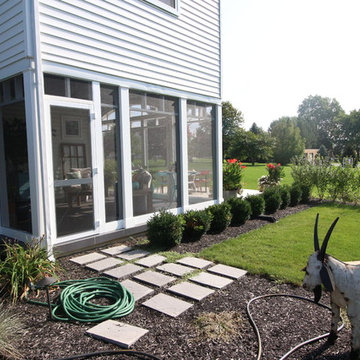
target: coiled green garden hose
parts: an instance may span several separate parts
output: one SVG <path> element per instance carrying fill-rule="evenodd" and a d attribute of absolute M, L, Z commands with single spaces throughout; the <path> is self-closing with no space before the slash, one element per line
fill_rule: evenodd
<path fill-rule="evenodd" d="M 109 319 L 122 317 L 128 315 L 134 310 L 135 304 L 134 296 L 123 286 L 117 281 L 109 279 L 105 277 L 98 277 L 79 280 L 69 280 L 55 283 L 51 285 L 61 287 L 62 291 L 56 304 L 51 304 L 52 310 L 52 317 L 56 320 L 67 321 L 90 322 L 100 322 Z M 104 298 L 108 300 L 109 304 L 105 305 L 97 304 L 92 301 L 96 298 Z M 42 305 L 49 305 L 46 303 L 40 302 L 28 299 L 29 302 Z"/>

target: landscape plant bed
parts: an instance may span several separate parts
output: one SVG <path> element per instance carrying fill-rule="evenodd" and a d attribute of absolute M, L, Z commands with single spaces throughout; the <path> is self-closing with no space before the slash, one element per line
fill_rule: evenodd
<path fill-rule="evenodd" d="M 246 315 L 246 303 L 254 297 L 261 295 L 286 293 L 308 297 L 313 295 L 301 288 L 288 284 L 284 284 L 254 275 L 247 275 L 216 292 L 192 307 L 175 319 L 140 305 L 146 298 L 141 299 L 137 304 L 133 313 L 119 320 L 149 330 L 147 334 L 135 343 L 134 349 L 154 355 L 161 359 L 185 360 L 190 359 L 242 359 L 247 360 L 256 359 L 257 347 L 256 337 Z M 263 343 L 263 359 L 273 360 L 279 358 L 291 348 L 304 340 L 328 332 L 330 324 L 330 312 L 311 303 L 280 297 L 274 297 L 256 301 L 250 308 L 261 334 Z M 24 333 L 19 336 L 17 347 L 23 354 L 23 358 L 28 360 L 57 359 L 88 352 L 107 350 L 119 350 L 117 346 L 86 336 L 85 331 L 94 325 L 88 324 L 57 322 L 49 320 L 47 308 L 19 301 L 13 309 L 19 314 L 24 325 Z M 334 346 L 326 347 L 325 340 L 309 345 L 292 355 L 288 359 L 349 359 L 350 347 L 350 329 L 344 328 Z M 257 228 L 267 223 L 263 220 L 248 220 L 245 225 L 238 227 L 230 227 L 220 234 L 203 236 L 200 241 L 192 243 L 183 243 L 169 250 L 182 253 L 191 252 L 196 253 L 207 247 L 226 239 Z M 58 259 L 63 271 L 60 275 L 61 280 L 95 277 L 97 273 L 69 261 L 70 256 Z M 279 211 L 273 215 L 278 218 L 306 209 L 310 205 L 302 205 Z M 100 359 L 125 359 L 131 357 L 122 355 L 117 357 L 105 356 Z M 325 294 L 321 301 L 329 305 L 329 299 Z M 134 245 L 136 240 L 131 239 L 127 244 Z M 209 318 L 209 324 L 199 321 Z M 153 294 L 166 291 L 157 289 Z"/>

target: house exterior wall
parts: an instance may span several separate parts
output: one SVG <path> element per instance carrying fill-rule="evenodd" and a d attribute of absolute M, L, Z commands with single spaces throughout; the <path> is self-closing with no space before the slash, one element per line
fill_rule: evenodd
<path fill-rule="evenodd" d="M 220 98 L 220 49 L 219 2 L 215 0 L 181 0 L 178 15 L 170 14 L 142 0 L 105 0 L 99 1 L 75 0 L 39 0 L 40 48 L 44 70 L 48 64 L 63 65 L 126 79 L 216 98 Z"/>
<path fill-rule="evenodd" d="M 30 11 L 27 11 L 29 3 L 22 0 L 1 0 L 0 3 L 0 79 L 5 78 L 24 70 L 30 66 L 32 51 L 29 41 L 30 37 L 29 31 L 26 30 L 31 26 L 30 19 Z"/>

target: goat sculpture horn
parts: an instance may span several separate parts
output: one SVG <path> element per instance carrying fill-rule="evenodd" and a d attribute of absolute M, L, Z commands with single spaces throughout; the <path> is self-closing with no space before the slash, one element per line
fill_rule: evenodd
<path fill-rule="evenodd" d="M 322 244 L 319 254 L 319 260 L 324 261 L 327 245 L 332 232 L 336 224 L 339 219 L 339 217 L 337 217 L 333 222 L 328 231 Z"/>
<path fill-rule="evenodd" d="M 316 217 L 316 219 L 314 229 L 314 250 L 317 251 L 321 248 L 319 247 L 318 230 L 318 224 L 319 212 Z"/>

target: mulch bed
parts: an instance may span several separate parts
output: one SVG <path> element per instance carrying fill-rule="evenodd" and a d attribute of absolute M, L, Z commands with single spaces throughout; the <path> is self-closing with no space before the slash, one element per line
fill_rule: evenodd
<path fill-rule="evenodd" d="M 242 359 L 247 360 L 256 359 L 257 349 L 257 341 L 246 314 L 246 304 L 252 297 L 268 294 L 280 294 L 285 293 L 308 297 L 312 295 L 301 288 L 288 284 L 282 284 L 259 276 L 247 275 L 198 303 L 175 319 L 137 304 L 135 311 L 122 320 L 127 323 L 147 329 L 148 333 L 135 343 L 134 349 L 154 355 L 161 359 L 183 360 L 198 359 L 210 360 L 221 359 Z M 255 301 L 250 308 L 262 336 L 263 359 L 271 360 L 278 359 L 298 343 L 327 332 L 330 326 L 330 312 L 311 303 L 283 297 L 272 297 Z M 83 333 L 93 325 L 85 324 L 49 321 L 47 308 L 26 303 L 19 301 L 14 310 L 20 314 L 24 327 L 24 332 L 18 339 L 18 348 L 27 360 L 54 359 L 69 357 L 78 354 L 107 350 L 119 350 L 117 346 L 94 339 Z M 316 359 L 349 359 L 351 331 L 346 327 L 340 334 L 336 344 L 329 347 L 324 340 L 300 349 L 288 359 Z M 214 337 L 209 334 L 204 334 L 195 321 L 200 316 L 211 312 L 215 313 L 232 312 L 240 321 L 233 325 L 234 334 L 229 337 Z M 240 227 L 230 227 L 221 234 L 204 236 L 199 242 L 181 244 L 170 250 L 181 252 L 197 252 L 206 247 L 262 226 L 268 223 L 262 220 L 250 220 Z M 69 262 L 69 257 L 58 259 L 65 272 L 61 275 L 61 279 L 76 279 L 98 276 L 95 272 Z M 274 216 L 280 218 L 305 209 L 313 205 L 301 205 L 276 212 Z M 129 359 L 134 357 L 122 355 L 116 357 L 112 356 L 96 357 L 100 359 Z M 325 304 L 329 304 L 328 296 L 324 295 L 321 301 Z M 129 244 L 133 246 L 133 240 L 129 240 Z"/>

